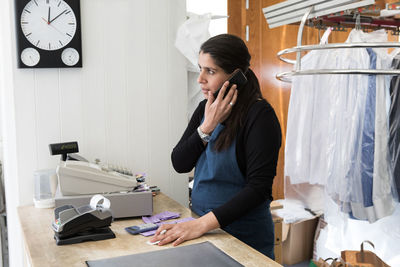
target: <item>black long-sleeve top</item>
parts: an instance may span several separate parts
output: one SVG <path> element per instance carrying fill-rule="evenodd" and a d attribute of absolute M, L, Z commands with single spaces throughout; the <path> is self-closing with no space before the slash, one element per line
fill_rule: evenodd
<path fill-rule="evenodd" d="M 230 199 L 230 200 L 213 211 L 221 227 L 225 227 L 268 199 L 272 200 L 272 186 L 276 171 L 279 149 L 281 145 L 281 131 L 279 122 L 273 109 L 266 100 L 258 100 L 250 108 L 245 120 L 243 127 L 238 130 L 238 134 L 236 140 L 236 156 L 239 167 L 246 180 L 246 184 L 244 188 Z M 173 150 L 171 156 L 174 169 L 179 173 L 183 173 L 190 172 L 195 166 L 200 156 L 206 147 L 197 133 L 197 129 L 200 125 L 204 114 L 206 100 L 200 102 L 191 119 L 183 135 L 178 143 Z"/>

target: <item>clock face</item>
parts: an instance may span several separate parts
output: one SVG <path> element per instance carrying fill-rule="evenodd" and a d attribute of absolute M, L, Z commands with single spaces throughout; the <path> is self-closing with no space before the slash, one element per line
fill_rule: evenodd
<path fill-rule="evenodd" d="M 78 51 L 73 48 L 67 48 L 62 52 L 61 56 L 63 63 L 67 65 L 68 66 L 74 66 L 79 60 L 79 55 Z"/>
<path fill-rule="evenodd" d="M 77 26 L 77 19 L 71 7 L 64 0 L 31 0 L 26 4 L 21 13 L 20 22 L 23 34 L 31 44 L 41 49 L 50 51 L 57 50 L 66 46 L 73 38 L 76 32 Z"/>
<path fill-rule="evenodd" d="M 40 60 L 40 55 L 38 51 L 36 49 L 32 48 L 26 48 L 22 51 L 21 55 L 21 59 L 24 64 L 28 66 L 34 66 L 38 64 Z"/>

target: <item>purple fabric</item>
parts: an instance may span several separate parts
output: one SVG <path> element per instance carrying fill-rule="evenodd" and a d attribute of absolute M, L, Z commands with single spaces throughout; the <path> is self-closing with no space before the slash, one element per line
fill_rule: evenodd
<path fill-rule="evenodd" d="M 164 224 L 175 224 L 184 222 L 194 220 L 194 218 L 192 217 L 186 217 L 188 218 L 183 218 L 178 220 L 170 221 L 165 221 L 157 223 L 155 223 L 159 226 L 163 225 Z M 151 236 L 155 234 L 156 232 L 156 230 L 152 230 L 150 231 L 139 233 L 143 236 Z"/>
<path fill-rule="evenodd" d="M 159 223 L 159 222 L 171 219 L 179 218 L 181 214 L 174 212 L 165 211 L 158 214 L 151 216 L 143 216 L 142 219 L 145 223 Z"/>

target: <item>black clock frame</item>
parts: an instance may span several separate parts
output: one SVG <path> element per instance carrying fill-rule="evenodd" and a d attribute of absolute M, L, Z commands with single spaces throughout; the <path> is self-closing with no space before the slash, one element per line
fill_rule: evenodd
<path fill-rule="evenodd" d="M 22 30 L 20 21 L 23 10 L 28 2 L 32 0 L 15 0 L 16 35 L 17 45 L 17 56 L 18 68 L 73 68 L 82 67 L 82 56 L 81 27 L 80 4 L 80 0 L 59 0 L 66 2 L 71 8 L 75 14 L 76 20 L 76 31 L 74 36 L 70 42 L 64 47 L 60 49 L 56 50 L 44 50 L 37 47 L 30 43 L 23 33 Z M 40 55 L 40 60 L 37 65 L 33 66 L 28 66 L 23 63 L 21 59 L 21 54 L 24 49 L 29 47 L 32 47 L 38 51 Z M 62 51 L 67 48 L 73 48 L 77 50 L 79 54 L 79 61 L 75 65 L 71 66 L 64 64 L 61 58 Z"/>

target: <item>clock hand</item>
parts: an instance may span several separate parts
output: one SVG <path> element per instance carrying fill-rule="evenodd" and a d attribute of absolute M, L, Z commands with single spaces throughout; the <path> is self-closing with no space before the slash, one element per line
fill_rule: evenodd
<path fill-rule="evenodd" d="M 62 12 L 54 18 L 53 19 L 49 21 L 49 24 L 55 20 L 56 19 L 67 11 L 68 10 L 65 10 Z"/>
<path fill-rule="evenodd" d="M 62 35 L 64 35 L 64 33 L 63 33 L 52 24 L 48 23 L 48 21 L 42 17 L 43 20 L 49 25 L 57 31 Z"/>
<path fill-rule="evenodd" d="M 47 23 L 50 24 L 50 7 L 49 5 L 48 12 L 48 16 Z"/>

